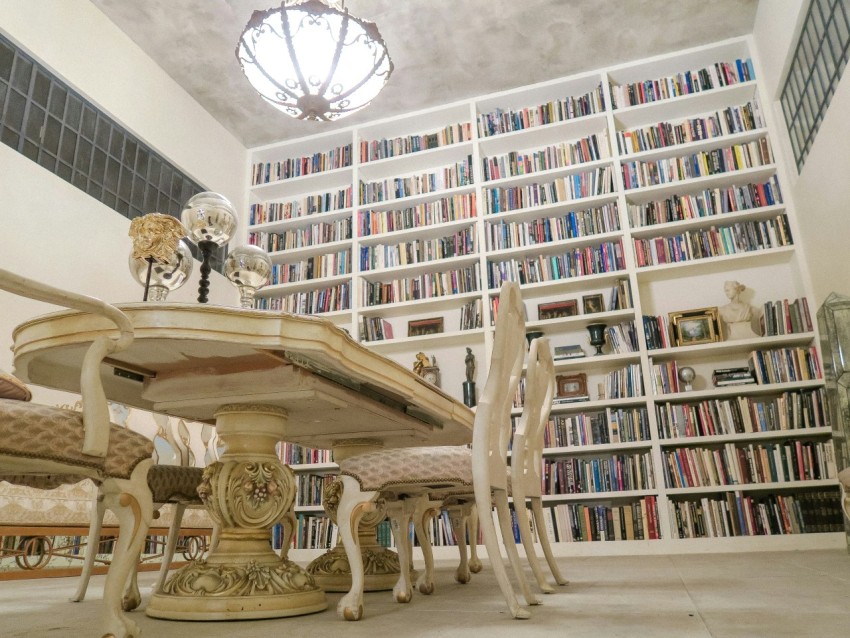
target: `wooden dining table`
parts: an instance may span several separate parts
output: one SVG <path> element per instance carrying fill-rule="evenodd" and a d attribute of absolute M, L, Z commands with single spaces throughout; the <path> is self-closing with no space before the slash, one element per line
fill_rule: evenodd
<path fill-rule="evenodd" d="M 332 551 L 305 569 L 273 552 L 270 541 L 272 528 L 290 509 L 296 490 L 294 473 L 277 458 L 276 443 L 287 441 L 314 448 L 333 449 L 334 459 L 383 447 L 468 444 L 472 437 L 473 411 L 411 371 L 355 342 L 345 331 L 324 318 L 211 305 L 151 302 L 118 305 L 135 326 L 133 345 L 103 362 L 101 374 L 107 399 L 133 407 L 215 425 L 224 445 L 220 460 L 207 467 L 199 490 L 214 522 L 220 526 L 220 541 L 206 558 L 192 562 L 171 574 L 161 591 L 154 593 L 145 611 L 152 617 L 189 620 L 220 620 L 291 616 L 321 611 L 327 607 L 323 579 L 333 588 L 344 577 L 348 564 Z M 13 349 L 16 372 L 25 382 L 78 393 L 83 356 L 94 337 L 116 330 L 107 320 L 82 312 L 66 311 L 33 318 L 15 328 Z M 366 562 L 377 569 L 376 582 L 393 584 L 398 575 L 398 561 L 388 549 L 364 548 L 381 554 Z"/>

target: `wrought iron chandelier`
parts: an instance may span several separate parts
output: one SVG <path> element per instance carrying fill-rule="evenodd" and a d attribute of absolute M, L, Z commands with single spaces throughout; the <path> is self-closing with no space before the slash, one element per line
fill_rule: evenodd
<path fill-rule="evenodd" d="M 241 36 L 236 49 L 236 55 L 248 80 L 266 101 L 286 114 L 299 119 L 332 121 L 347 116 L 368 105 L 384 87 L 393 69 L 387 49 L 375 23 L 351 16 L 339 0 L 284 0 L 279 7 L 253 13 Z"/>

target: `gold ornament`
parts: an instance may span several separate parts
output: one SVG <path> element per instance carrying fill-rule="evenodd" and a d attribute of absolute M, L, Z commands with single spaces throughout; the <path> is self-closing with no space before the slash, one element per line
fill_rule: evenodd
<path fill-rule="evenodd" d="M 168 263 L 176 252 L 179 241 L 187 235 L 187 229 L 174 217 L 159 213 L 151 213 L 132 220 L 128 234 L 133 240 L 132 258 L 137 259 L 152 259 L 160 263 Z"/>

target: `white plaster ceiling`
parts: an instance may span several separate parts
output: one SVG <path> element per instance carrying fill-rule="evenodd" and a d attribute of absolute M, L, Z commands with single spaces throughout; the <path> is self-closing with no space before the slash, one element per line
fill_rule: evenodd
<path fill-rule="evenodd" d="M 358 113 L 334 123 L 297 122 L 264 102 L 245 79 L 234 53 L 237 40 L 253 11 L 277 5 L 276 0 L 91 0 L 97 7 L 207 110 L 248 147 L 294 138 L 568 75 L 752 32 L 758 0 L 350 0 L 344 4 L 353 15 L 376 22 L 387 44 L 395 68 L 387 86 L 372 104 Z"/>

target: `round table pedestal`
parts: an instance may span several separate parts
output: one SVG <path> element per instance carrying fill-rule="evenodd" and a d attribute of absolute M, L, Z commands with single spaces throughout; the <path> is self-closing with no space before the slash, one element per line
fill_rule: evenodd
<path fill-rule="evenodd" d="M 295 478 L 291 469 L 281 464 L 275 453 L 275 443 L 285 435 L 286 413 L 278 407 L 239 404 L 223 406 L 216 414 L 216 426 L 225 449 L 220 461 L 207 466 L 199 491 L 213 520 L 221 529 L 220 540 L 206 559 L 194 561 L 169 576 L 161 591 L 153 595 L 146 609 L 147 615 L 158 618 L 185 620 L 235 620 L 292 616 L 317 612 L 328 608 L 324 592 L 311 575 L 295 564 L 281 559 L 270 547 L 271 529 L 289 510 L 295 498 Z"/>

